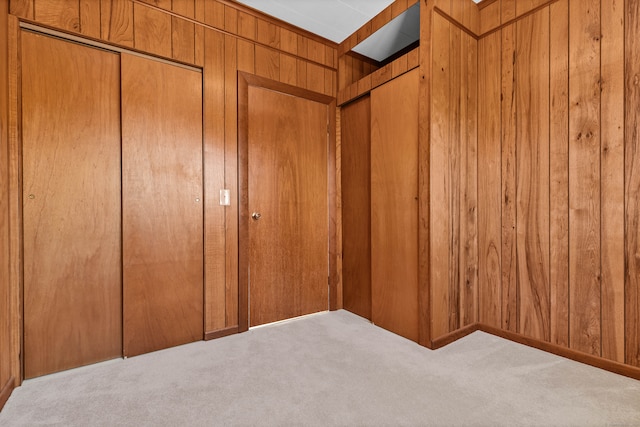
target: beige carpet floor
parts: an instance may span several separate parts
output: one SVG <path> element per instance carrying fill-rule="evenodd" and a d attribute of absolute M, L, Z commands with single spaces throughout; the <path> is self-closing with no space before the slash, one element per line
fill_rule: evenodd
<path fill-rule="evenodd" d="M 111 361 L 30 380 L 16 390 L 0 415 L 1 426 L 394 426 L 640 426 L 640 382 L 536 350 L 480 332 L 474 333 L 440 350 L 432 351 L 379 328 L 346 311 L 319 314 L 250 330 L 246 333 L 207 342 L 199 342 L 128 359 Z"/>

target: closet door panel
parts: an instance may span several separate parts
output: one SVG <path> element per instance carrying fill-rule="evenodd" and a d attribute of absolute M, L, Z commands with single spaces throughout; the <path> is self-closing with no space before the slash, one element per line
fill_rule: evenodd
<path fill-rule="evenodd" d="M 117 54 L 25 31 L 21 33 L 22 47 L 23 212 L 24 252 L 24 359 L 25 377 L 29 378 L 121 356 L 122 349 L 121 302 L 120 82 L 119 59 Z"/>
<path fill-rule="evenodd" d="M 371 205 L 370 182 L 371 178 L 370 145 L 371 116 L 370 105 L 370 96 L 365 96 L 341 108 L 341 130 L 342 134 L 341 155 L 342 202 L 343 256 L 342 264 L 343 280 L 343 308 L 371 320 L 371 240 L 370 213 Z"/>
<path fill-rule="evenodd" d="M 418 69 L 397 78 L 371 91 L 371 271 L 372 323 L 417 342 L 418 335 L 418 118 Z"/>
<path fill-rule="evenodd" d="M 202 77 L 199 72 L 123 53 L 122 59 L 123 243 L 124 331 L 124 355 L 131 356 L 203 339 L 203 256 L 202 149 Z"/>

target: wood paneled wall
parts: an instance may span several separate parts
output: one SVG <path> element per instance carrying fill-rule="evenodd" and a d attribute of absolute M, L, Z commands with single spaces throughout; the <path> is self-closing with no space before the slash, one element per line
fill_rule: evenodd
<path fill-rule="evenodd" d="M 518 2 L 499 0 L 481 10 L 483 29 L 507 23 L 479 40 L 479 96 L 478 187 L 480 322 L 525 336 L 617 362 L 640 366 L 638 284 L 637 241 L 640 210 L 636 201 L 638 185 L 636 145 L 638 141 L 638 38 L 640 34 L 640 0 L 570 0 Z"/>
<path fill-rule="evenodd" d="M 478 203 L 476 190 L 478 177 L 477 150 L 477 67 L 478 51 L 476 39 L 440 12 L 433 12 L 431 40 L 432 51 L 431 73 L 430 142 L 430 236 L 431 338 L 437 339 L 463 327 L 477 322 L 478 302 L 478 229 L 477 215 Z"/>
<path fill-rule="evenodd" d="M 205 258 L 205 331 L 208 338 L 236 332 L 238 324 L 238 257 L 237 154 L 237 72 L 243 71 L 327 95 L 337 96 L 337 45 L 312 34 L 266 16 L 231 1 L 220 0 L 104 0 L 71 2 L 58 0 L 9 0 L 9 13 L 25 21 L 149 54 L 203 68 L 204 100 Z M 1 156 L 0 181 L 2 188 L 0 227 L 0 243 L 5 241 L 6 223 L 2 221 L 6 211 L 6 156 Z M 229 207 L 219 206 L 219 189 L 231 189 L 232 203 Z M 0 120 L 4 120 L 6 99 L 2 88 L 0 92 Z M 6 126 L 2 126 L 0 141 L 6 152 Z M 0 266 L 0 298 L 3 291 L 4 270 Z M 3 24 L 0 45 L 4 46 L 7 26 Z M 19 176 L 13 176 L 14 188 L 17 184 Z M 3 20 L 7 13 L 0 11 Z"/>
<path fill-rule="evenodd" d="M 13 387 L 11 330 L 12 314 L 10 299 L 9 237 L 9 207 L 8 184 L 9 180 L 8 147 L 9 132 L 8 127 L 8 108 L 9 104 L 8 85 L 8 6 L 7 2 L 0 2 L 0 9 L 0 409 L 8 397 Z"/>

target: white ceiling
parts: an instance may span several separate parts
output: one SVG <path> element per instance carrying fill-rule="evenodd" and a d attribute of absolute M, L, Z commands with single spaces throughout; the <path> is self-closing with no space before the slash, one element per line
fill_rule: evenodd
<path fill-rule="evenodd" d="M 335 42 L 340 43 L 392 3 L 395 0 L 235 0 L 241 3 L 296 26 Z M 381 61 L 415 41 L 419 38 L 419 24 L 418 3 L 413 11 L 400 16 L 354 48 L 353 50 L 368 57 Z M 482 0 L 473 0 L 477 3 Z"/>
<path fill-rule="evenodd" d="M 340 43 L 392 3 L 394 0 L 237 0 L 238 3 L 244 4 L 260 11 L 335 42 Z"/>

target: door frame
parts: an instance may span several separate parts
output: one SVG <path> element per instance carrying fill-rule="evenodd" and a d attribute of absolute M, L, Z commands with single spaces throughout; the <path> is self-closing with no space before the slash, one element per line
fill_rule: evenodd
<path fill-rule="evenodd" d="M 337 213 L 336 162 L 336 113 L 336 99 L 330 96 L 286 84 L 244 72 L 238 72 L 238 198 L 239 202 L 238 217 L 238 252 L 238 318 L 239 332 L 247 331 L 249 327 L 249 233 L 248 156 L 249 140 L 248 142 L 249 88 L 253 87 L 271 90 L 321 103 L 327 105 L 329 125 L 328 134 L 327 172 L 328 227 L 329 276 L 329 310 L 336 310 L 340 308 L 342 295 L 338 295 L 339 282 L 338 265 Z"/>

